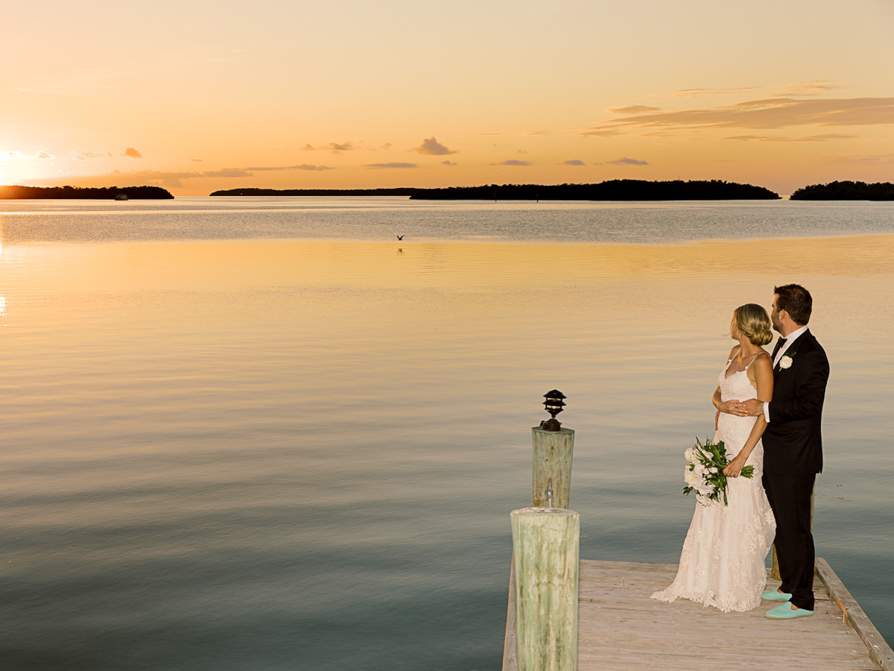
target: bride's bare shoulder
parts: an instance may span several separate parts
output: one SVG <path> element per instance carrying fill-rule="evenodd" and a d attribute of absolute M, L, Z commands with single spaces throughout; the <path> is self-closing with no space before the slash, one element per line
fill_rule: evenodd
<path fill-rule="evenodd" d="M 772 359 L 769 354 L 765 350 L 757 355 L 753 365 L 756 368 L 772 372 Z"/>

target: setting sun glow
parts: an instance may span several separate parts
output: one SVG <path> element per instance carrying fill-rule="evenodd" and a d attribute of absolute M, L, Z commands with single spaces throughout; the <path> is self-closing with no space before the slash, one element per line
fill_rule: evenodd
<path fill-rule="evenodd" d="M 5 8 L 0 78 L 0 184 L 103 186 L 158 185 L 177 195 L 201 195 L 227 188 L 349 188 L 462 186 L 495 183 L 584 183 L 615 179 L 721 179 L 761 185 L 785 195 L 803 185 L 837 180 L 890 181 L 894 165 L 894 4 L 885 1 L 706 3 L 695 0 L 604 3 L 581 0 L 502 2 L 281 2 L 162 3 L 151 7 L 90 0 L 72 5 L 38 1 Z"/>

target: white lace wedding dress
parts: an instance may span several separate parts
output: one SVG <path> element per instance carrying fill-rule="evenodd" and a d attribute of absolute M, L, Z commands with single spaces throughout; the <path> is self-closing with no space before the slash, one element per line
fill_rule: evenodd
<path fill-rule="evenodd" d="M 721 501 L 707 506 L 696 504 L 695 512 L 683 546 L 677 575 L 670 586 L 651 595 L 656 600 L 671 602 L 678 598 L 685 598 L 726 612 L 751 610 L 760 604 L 767 577 L 765 561 L 775 535 L 775 521 L 761 482 L 763 470 L 763 447 L 760 440 L 745 463 L 754 467 L 753 478 L 728 478 L 728 506 Z M 721 413 L 714 441 L 724 440 L 728 458 L 735 457 L 748 438 L 756 418 Z M 725 376 L 732 360 L 721 371 L 719 382 L 722 400 L 756 398 L 756 390 L 748 378 L 747 369 Z"/>

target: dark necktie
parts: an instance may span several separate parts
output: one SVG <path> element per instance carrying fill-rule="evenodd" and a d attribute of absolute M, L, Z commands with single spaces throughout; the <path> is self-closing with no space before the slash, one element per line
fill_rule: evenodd
<path fill-rule="evenodd" d="M 772 358 L 775 361 L 777 355 L 780 350 L 786 342 L 786 338 L 779 338 L 774 348 Z"/>

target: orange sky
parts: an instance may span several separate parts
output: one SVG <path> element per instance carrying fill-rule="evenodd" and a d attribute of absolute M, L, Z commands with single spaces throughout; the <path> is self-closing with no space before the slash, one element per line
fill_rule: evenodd
<path fill-rule="evenodd" d="M 258 1 L 250 3 L 161 0 L 150 5 L 91 0 L 76 3 L 35 0 L 5 9 L 0 48 L 0 184 L 162 185 L 176 195 L 206 195 L 214 190 L 241 187 L 320 188 L 586 182 L 614 179 L 723 179 L 762 185 L 785 195 L 801 185 L 843 179 L 894 182 L 894 3 L 889 0 L 752 0 L 745 4 L 710 0 L 500 0 Z"/>

